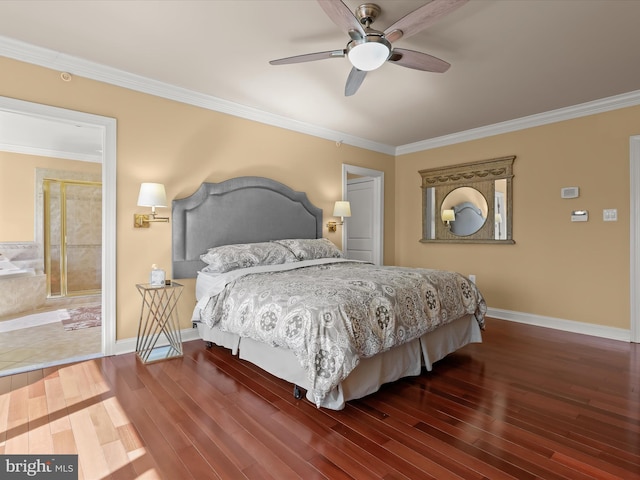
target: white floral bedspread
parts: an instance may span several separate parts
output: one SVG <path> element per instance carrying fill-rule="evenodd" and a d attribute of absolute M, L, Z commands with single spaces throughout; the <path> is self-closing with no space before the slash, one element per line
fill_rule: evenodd
<path fill-rule="evenodd" d="M 307 373 L 315 402 L 319 405 L 327 394 L 343 380 L 357 365 L 360 359 L 372 356 L 418 337 L 466 314 L 473 314 L 482 329 L 486 310 L 485 301 L 475 285 L 467 278 L 454 272 L 400 267 L 383 267 L 357 262 L 324 259 L 320 261 L 309 261 L 287 266 L 288 271 L 269 271 L 264 267 L 257 267 L 260 273 L 231 272 L 231 277 L 222 281 L 220 288 L 201 299 L 201 320 L 211 326 L 218 324 L 222 330 L 292 350 Z"/>

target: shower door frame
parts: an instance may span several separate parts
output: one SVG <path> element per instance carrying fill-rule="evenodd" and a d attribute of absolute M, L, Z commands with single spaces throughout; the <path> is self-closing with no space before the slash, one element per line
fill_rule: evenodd
<path fill-rule="evenodd" d="M 43 192 L 43 218 L 44 260 L 46 276 L 47 280 L 46 285 L 48 298 L 60 298 L 101 294 L 102 286 L 98 289 L 93 289 L 69 292 L 68 285 L 67 224 L 67 198 L 66 191 L 68 185 L 85 186 L 92 186 L 102 188 L 102 182 L 70 179 L 48 178 L 43 178 L 42 182 Z M 52 219 L 51 218 L 51 196 L 50 184 L 53 182 L 60 184 L 60 233 L 59 276 L 60 288 L 58 294 L 52 294 L 52 275 L 51 234 Z M 102 246 L 100 246 L 100 257 L 102 257 Z"/>

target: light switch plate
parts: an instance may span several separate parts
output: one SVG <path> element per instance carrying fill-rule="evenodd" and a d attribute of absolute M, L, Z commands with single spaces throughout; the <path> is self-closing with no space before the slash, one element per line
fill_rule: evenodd
<path fill-rule="evenodd" d="M 603 212 L 603 221 L 617 221 L 617 209 L 604 209 Z"/>

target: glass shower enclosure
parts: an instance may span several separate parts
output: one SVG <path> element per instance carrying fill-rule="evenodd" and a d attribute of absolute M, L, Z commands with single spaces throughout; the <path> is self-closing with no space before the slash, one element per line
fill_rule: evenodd
<path fill-rule="evenodd" d="M 43 182 L 44 204 L 44 260 L 47 277 L 47 294 L 49 298 L 99 294 L 101 290 L 102 266 L 102 186 L 101 182 L 44 178 Z"/>

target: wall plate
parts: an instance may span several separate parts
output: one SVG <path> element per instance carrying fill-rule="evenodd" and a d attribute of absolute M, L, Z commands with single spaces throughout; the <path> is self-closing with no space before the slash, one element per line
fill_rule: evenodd
<path fill-rule="evenodd" d="M 604 209 L 603 212 L 603 221 L 617 221 L 617 209 Z"/>
<path fill-rule="evenodd" d="M 571 221 L 574 222 L 584 222 L 588 221 L 588 211 L 584 210 L 576 210 L 571 213 Z"/>
<path fill-rule="evenodd" d="M 579 196 L 579 187 L 564 187 L 562 188 L 561 189 L 561 198 L 565 199 L 576 198 Z"/>

